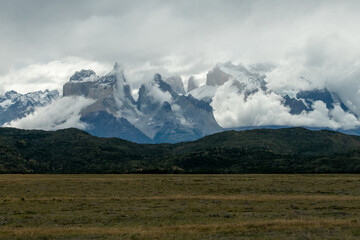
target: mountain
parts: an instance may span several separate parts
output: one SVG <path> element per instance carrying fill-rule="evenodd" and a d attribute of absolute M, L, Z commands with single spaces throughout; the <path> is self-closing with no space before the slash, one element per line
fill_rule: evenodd
<path fill-rule="evenodd" d="M 173 76 L 171 77 L 167 77 L 163 79 L 164 81 L 165 82 L 170 85 L 171 89 L 178 94 L 182 95 L 186 93 L 184 87 L 182 79 L 180 76 Z"/>
<path fill-rule="evenodd" d="M 247 97 L 259 91 L 265 92 L 265 94 L 273 92 L 267 88 L 266 76 L 263 70 L 267 66 L 262 66 L 262 68 L 254 67 L 247 68 L 242 65 L 235 65 L 230 62 L 222 64 L 217 64 L 212 70 L 208 72 L 205 85 L 198 87 L 194 86 L 194 78 L 191 79 L 190 87 L 188 93 L 194 97 L 211 103 L 218 88 L 228 82 L 232 80 L 232 86 L 238 90 L 239 94 L 243 94 Z M 284 105 L 290 107 L 290 114 L 299 114 L 303 111 L 307 112 L 314 110 L 312 104 L 316 101 L 320 101 L 325 103 L 327 108 L 331 110 L 334 108 L 334 104 L 339 104 L 344 111 L 349 111 L 348 107 L 344 104 L 339 96 L 335 92 L 331 92 L 326 88 L 322 89 L 316 89 L 304 91 L 299 91 L 292 97 L 287 94 L 283 95 Z"/>
<path fill-rule="evenodd" d="M 138 123 L 133 123 L 141 130 L 157 142 L 167 142 L 172 143 L 184 141 L 194 140 L 206 135 L 220 131 L 221 129 L 214 118 L 211 106 L 207 103 L 203 101 L 195 99 L 191 96 L 180 95 L 176 92 L 172 90 L 171 86 L 165 82 L 159 74 L 156 74 L 152 82 L 144 84 L 141 86 L 137 103 L 137 110 L 141 113 L 138 119 Z"/>
<path fill-rule="evenodd" d="M 187 92 L 189 92 L 199 87 L 196 81 L 194 76 L 190 76 L 188 82 Z"/>
<path fill-rule="evenodd" d="M 219 124 L 228 130 L 233 129 L 238 130 L 242 129 L 271 127 L 274 128 L 279 128 L 295 126 L 301 126 L 318 129 L 335 129 L 341 132 L 358 135 L 360 132 L 360 122 L 356 113 L 350 109 L 356 109 L 351 101 L 344 102 L 336 92 L 332 91 L 325 87 L 306 90 L 287 90 L 271 88 L 269 86 L 266 74 L 273 69 L 273 66 L 267 64 L 251 66 L 235 65 L 230 62 L 218 64 L 206 74 L 206 81 L 204 85 L 198 87 L 194 87 L 194 79 L 191 79 L 191 86 L 188 91 L 187 95 L 208 102 L 213 108 L 215 118 Z M 272 112 L 277 114 L 272 116 Z"/>
<path fill-rule="evenodd" d="M 148 143 L 152 142 L 152 140 L 135 127 L 129 122 L 124 118 L 118 118 L 106 111 L 95 111 L 97 112 L 92 112 L 81 117 L 80 120 L 89 124 L 88 128 L 85 130 L 90 134 L 101 137 L 121 137 L 122 139 L 132 141 L 138 143 Z"/>
<path fill-rule="evenodd" d="M 301 91 L 297 93 L 295 98 L 291 98 L 287 95 L 284 96 L 285 101 L 284 105 L 289 106 L 291 110 L 290 113 L 293 114 L 299 114 L 304 111 L 308 112 L 314 110 L 312 104 L 316 101 L 320 101 L 326 104 L 326 108 L 331 110 L 334 109 L 334 104 L 339 104 L 341 108 L 345 111 L 350 111 L 341 100 L 339 96 L 335 93 L 331 92 L 326 88 L 323 89 L 318 89 L 307 91 Z"/>
<path fill-rule="evenodd" d="M 356 114 L 351 111 L 353 105 L 350 101 L 343 102 L 340 96 L 327 88 L 317 89 L 278 92 L 269 86 L 266 74 L 275 67 L 268 64 L 260 64 L 248 66 L 226 62 L 215 66 L 207 73 L 204 85 L 198 85 L 201 80 L 191 76 L 188 81 L 186 92 L 181 76 L 170 76 L 164 77 L 158 73 L 139 87 L 137 100 L 132 96 L 131 79 L 128 79 L 120 65 L 116 63 L 111 71 L 103 76 L 98 76 L 92 69 L 76 71 L 63 86 L 63 96 L 62 100 L 67 99 L 68 106 L 61 108 L 70 110 L 62 118 L 53 116 L 47 123 L 47 128 L 43 128 L 38 124 L 24 124 L 29 114 L 44 106 L 54 107 L 55 113 L 62 103 L 57 101 L 58 105 L 52 105 L 53 100 L 60 98 L 58 91 L 50 91 L 21 94 L 11 91 L 0 97 L 0 125 L 9 126 L 48 129 L 58 129 L 65 122 L 64 126 L 70 126 L 79 127 L 91 134 L 101 137 L 116 137 L 139 143 L 175 143 L 187 141 L 193 141 L 211 134 L 231 129 L 238 130 L 257 128 L 281 128 L 293 126 L 303 126 L 315 129 L 335 129 L 341 132 L 360 135 L 360 122 Z M 8 123 L 17 119 L 25 120 L 19 125 L 12 125 Z M 27 119 L 41 123 L 37 117 Z M 271 112 L 277 112 L 271 119 Z"/>
<path fill-rule="evenodd" d="M 22 130 L 10 128 L 0 128 L 0 173 L 7 173 L 154 173 L 158 172 L 169 173 L 360 173 L 360 137 L 348 135 L 326 130 L 318 131 L 313 131 L 301 128 L 247 130 L 242 132 L 228 131 L 207 136 L 197 141 L 172 144 L 138 144 L 115 138 L 99 138 L 77 129 L 67 129 L 48 132 L 40 130 Z"/>
<path fill-rule="evenodd" d="M 45 106 L 49 104 L 54 100 L 59 99 L 59 93 L 56 89 L 52 91 L 46 90 L 45 91 L 29 92 L 31 93 L 23 94 L 18 93 L 15 91 L 10 91 L 6 92 L 4 96 L 0 96 L 0 125 L 3 125 L 4 123 L 12 121 L 12 120 L 22 118 L 31 113 L 34 112 L 37 107 L 41 107 Z"/>
<path fill-rule="evenodd" d="M 217 123 L 213 115 L 211 106 L 206 102 L 181 94 L 185 92 L 181 78 L 177 77 L 171 77 L 163 79 L 160 74 L 155 74 L 154 79 L 140 86 L 138 99 L 135 101 L 131 93 L 131 88 L 127 81 L 122 70 L 118 64 L 115 64 L 114 69 L 108 74 L 102 77 L 98 77 L 92 70 L 84 70 L 75 73 L 63 87 L 63 91 L 64 97 L 73 96 L 83 96 L 97 101 L 84 109 L 81 114 L 81 120 L 87 123 L 90 126 L 85 130 L 97 136 L 108 137 L 119 137 L 128 140 L 140 143 L 158 143 L 165 142 L 172 143 L 193 140 L 200 138 L 206 135 L 221 131 L 221 127 Z"/>
<path fill-rule="evenodd" d="M 265 91 L 267 89 L 265 80 L 266 76 L 260 73 L 252 71 L 241 65 L 235 65 L 229 62 L 222 64 L 218 64 L 211 70 L 207 74 L 206 81 L 205 85 L 196 88 L 192 86 L 190 89 L 193 89 L 187 93 L 198 99 L 205 100 L 203 101 L 211 102 L 213 98 L 218 87 L 223 85 L 229 81 L 233 81 L 232 86 L 237 89 L 239 93 L 243 93 L 247 96 L 256 92 L 260 90 Z"/>

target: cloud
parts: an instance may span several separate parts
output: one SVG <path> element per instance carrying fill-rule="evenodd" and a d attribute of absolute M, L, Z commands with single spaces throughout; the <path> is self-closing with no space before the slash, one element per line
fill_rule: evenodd
<path fill-rule="evenodd" d="M 148 94 L 153 100 L 153 101 L 162 104 L 160 103 L 166 102 L 171 103 L 172 101 L 172 97 L 169 92 L 165 91 L 163 91 L 160 89 L 158 84 L 154 82 L 150 83 L 152 84 L 146 84 L 145 86 L 148 90 Z"/>
<path fill-rule="evenodd" d="M 37 108 L 34 112 L 21 119 L 14 120 L 4 126 L 8 127 L 14 127 L 24 129 L 33 129 L 54 130 L 68 128 L 73 127 L 81 129 L 85 129 L 87 126 L 86 124 L 80 121 L 80 111 L 95 101 L 91 99 L 87 99 L 83 97 L 63 97 L 53 102 L 49 105 L 42 107 Z"/>
<path fill-rule="evenodd" d="M 291 126 L 326 127 L 334 129 L 352 129 L 360 126 L 359 120 L 352 114 L 344 112 L 337 104 L 333 110 L 328 110 L 324 102 L 318 101 L 314 102 L 312 106 L 314 110 L 309 112 L 303 112 L 299 115 L 292 115 L 289 108 L 284 106 L 282 96 L 272 92 L 267 92 L 259 91 L 252 95 L 248 96 L 245 101 L 245 96 L 232 86 L 232 81 L 228 81 L 222 86 L 218 88 L 211 104 L 214 110 L 214 116 L 220 126 L 226 128 L 250 126 L 262 126 L 266 125 Z"/>
<path fill-rule="evenodd" d="M 153 75 L 157 72 L 165 76 L 178 75 L 183 77 L 185 84 L 190 75 L 196 76 L 199 83 L 204 81 L 206 74 L 216 63 L 229 61 L 250 65 L 267 62 L 275 66 L 267 75 L 268 88 L 272 90 L 271 94 L 256 93 L 247 103 L 241 101 L 243 97 L 220 89 L 216 97 L 217 101 L 213 102 L 217 119 L 226 126 L 250 124 L 252 120 L 256 124 L 281 123 L 300 125 L 300 120 L 305 124 L 317 125 L 324 119 L 323 125 L 335 128 L 339 125 L 351 127 L 356 125 L 356 119 L 337 109 L 332 112 L 323 111 L 321 104 L 315 104 L 317 108 L 314 112 L 299 116 L 295 119 L 288 114 L 288 109 L 281 106 L 280 94 L 292 91 L 327 87 L 331 91 L 336 92 L 351 111 L 360 117 L 360 34 L 358 30 L 360 1 L 312 0 L 297 1 L 279 0 L 275 1 L 261 0 L 226 0 L 170 1 L 166 0 L 132 1 L 107 0 L 103 1 L 91 0 L 66 1 L 58 0 L 49 1 L 41 0 L 14 0 L 2 1 L 0 11 L 0 27 L 1 31 L 0 50 L 2 57 L 0 61 L 0 94 L 8 90 L 15 90 L 22 93 L 30 91 L 49 89 L 61 89 L 63 85 L 75 71 L 91 68 L 101 75 L 110 70 L 113 63 L 117 60 L 124 68 L 128 81 L 135 93 L 143 82 L 152 81 Z M 163 96 L 154 89 L 153 95 L 163 101 L 168 100 L 170 96 Z M 248 116 L 242 116 L 238 101 Z M 268 113 L 264 113 L 268 106 Z"/>
<path fill-rule="evenodd" d="M 74 75 L 74 72 L 83 69 L 92 69 L 96 71 L 101 75 L 105 73 L 109 68 L 109 66 L 95 61 L 93 62 L 82 59 L 71 57 L 59 60 L 53 61 L 46 64 L 32 64 L 16 70 L 12 70 L 6 74 L 0 76 L 0 80 L 2 87 L 0 90 L 4 91 L 15 90 L 21 93 L 25 93 L 38 90 L 55 89 L 62 91 L 62 85 L 69 80 L 70 76 Z"/>
<path fill-rule="evenodd" d="M 294 59 L 303 57 L 304 50 L 311 54 L 305 62 L 310 65 L 322 64 L 324 57 L 331 48 L 326 47 L 333 42 L 320 40 L 329 36 L 338 36 L 339 43 L 352 43 L 342 45 L 346 52 L 333 57 L 339 59 L 351 52 L 350 56 L 355 57 L 360 51 L 356 44 L 360 39 L 358 28 L 360 4 L 358 1 L 289 1 L 283 0 L 271 2 L 265 0 L 231 1 L 210 0 L 188 1 L 176 1 L 154 0 L 149 1 L 81 0 L 74 2 L 34 0 L 2 1 L 0 12 L 0 27 L 1 31 L 0 48 L 2 55 L 0 62 L 0 75 L 8 74 L 12 69 L 17 70 L 33 64 L 46 64 L 73 56 L 92 62 L 96 61 L 105 64 L 110 64 L 117 61 L 135 73 L 137 68 L 141 73 L 147 65 L 166 75 L 166 71 L 176 75 L 189 76 L 206 72 L 218 62 L 232 61 L 247 64 L 262 62 L 282 63 L 291 55 Z M 25 92 L 21 89 L 22 77 L 13 78 L 17 83 L 18 91 Z M 66 70 L 58 70 L 58 75 L 63 75 Z M 35 79 L 34 83 L 42 84 Z M 134 74 L 141 78 L 141 74 Z"/>

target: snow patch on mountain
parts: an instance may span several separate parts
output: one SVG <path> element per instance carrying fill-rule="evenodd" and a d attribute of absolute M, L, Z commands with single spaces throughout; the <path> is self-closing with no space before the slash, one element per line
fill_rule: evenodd
<path fill-rule="evenodd" d="M 202 100 L 207 102 L 211 102 L 214 96 L 217 89 L 217 87 L 215 86 L 203 85 L 203 86 L 196 88 L 189 92 L 188 93 L 187 95 L 190 95 L 197 99 Z"/>
<path fill-rule="evenodd" d="M 55 90 L 52 91 L 47 90 L 43 91 L 32 92 L 25 94 L 21 94 L 15 91 L 9 91 L 5 93 L 3 97 L 0 97 L 0 124 L 3 124 L 12 120 L 23 117 L 28 114 L 32 112 L 38 107 L 47 106 L 45 105 L 51 104 L 51 102 L 59 98 L 59 92 Z"/>
<path fill-rule="evenodd" d="M 138 90 L 132 90 L 121 66 L 116 63 L 112 71 L 98 78 L 93 70 L 83 70 L 76 72 L 64 86 L 63 93 L 64 97 L 51 103 L 52 99 L 58 99 L 58 92 L 36 92 L 22 95 L 12 91 L 0 97 L 0 109 L 4 114 L 0 115 L 0 119 L 2 123 L 9 122 L 8 126 L 16 126 L 24 128 L 35 128 L 51 130 L 67 127 L 79 127 L 99 136 L 117 136 L 127 139 L 145 143 L 174 142 L 193 140 L 220 131 L 224 128 L 234 128 L 254 126 L 298 126 L 326 128 L 343 130 L 356 129 L 360 127 L 360 123 L 356 114 L 352 111 L 354 107 L 349 100 L 343 101 L 344 96 L 325 88 L 301 90 L 293 89 L 273 89 L 269 86 L 266 74 L 274 70 L 274 66 L 267 64 L 245 66 L 228 62 L 217 65 L 207 73 L 205 85 L 198 86 L 198 79 L 190 77 L 187 86 L 189 92 L 185 93 L 182 77 L 163 77 L 159 74 L 155 74 L 151 80 L 144 82 Z M 57 117 L 43 120 L 48 112 Z M 137 99 L 132 96 L 136 91 Z M 7 119 L 1 119 L 5 115 Z"/>

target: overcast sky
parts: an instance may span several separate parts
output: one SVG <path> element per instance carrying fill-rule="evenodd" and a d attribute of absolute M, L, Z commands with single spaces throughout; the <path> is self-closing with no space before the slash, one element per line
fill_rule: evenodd
<path fill-rule="evenodd" d="M 333 78 L 331 84 L 335 87 L 342 84 L 341 76 L 355 73 L 360 65 L 360 33 L 359 29 L 360 17 L 360 1 L 268 0 L 261 1 L 221 0 L 193 0 L 185 1 L 155 0 L 151 1 L 87 0 L 66 1 L 62 0 L 0 0 L 0 93 L 12 89 L 24 93 L 29 91 L 60 88 L 76 70 L 92 68 L 100 75 L 110 71 L 115 61 L 124 66 L 134 87 L 155 72 L 188 76 L 192 74 L 204 74 L 219 62 L 231 61 L 246 64 L 269 62 L 275 64 L 278 70 L 269 77 L 274 88 L 282 88 L 295 84 L 299 75 L 305 75 L 320 86 L 328 78 Z M 359 81 L 353 75 L 351 83 Z"/>

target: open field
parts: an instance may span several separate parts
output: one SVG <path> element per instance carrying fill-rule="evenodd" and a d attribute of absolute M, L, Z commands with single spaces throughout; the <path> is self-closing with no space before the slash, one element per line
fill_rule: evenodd
<path fill-rule="evenodd" d="M 360 175 L 0 175 L 0 239 L 214 239 L 360 239 Z"/>

